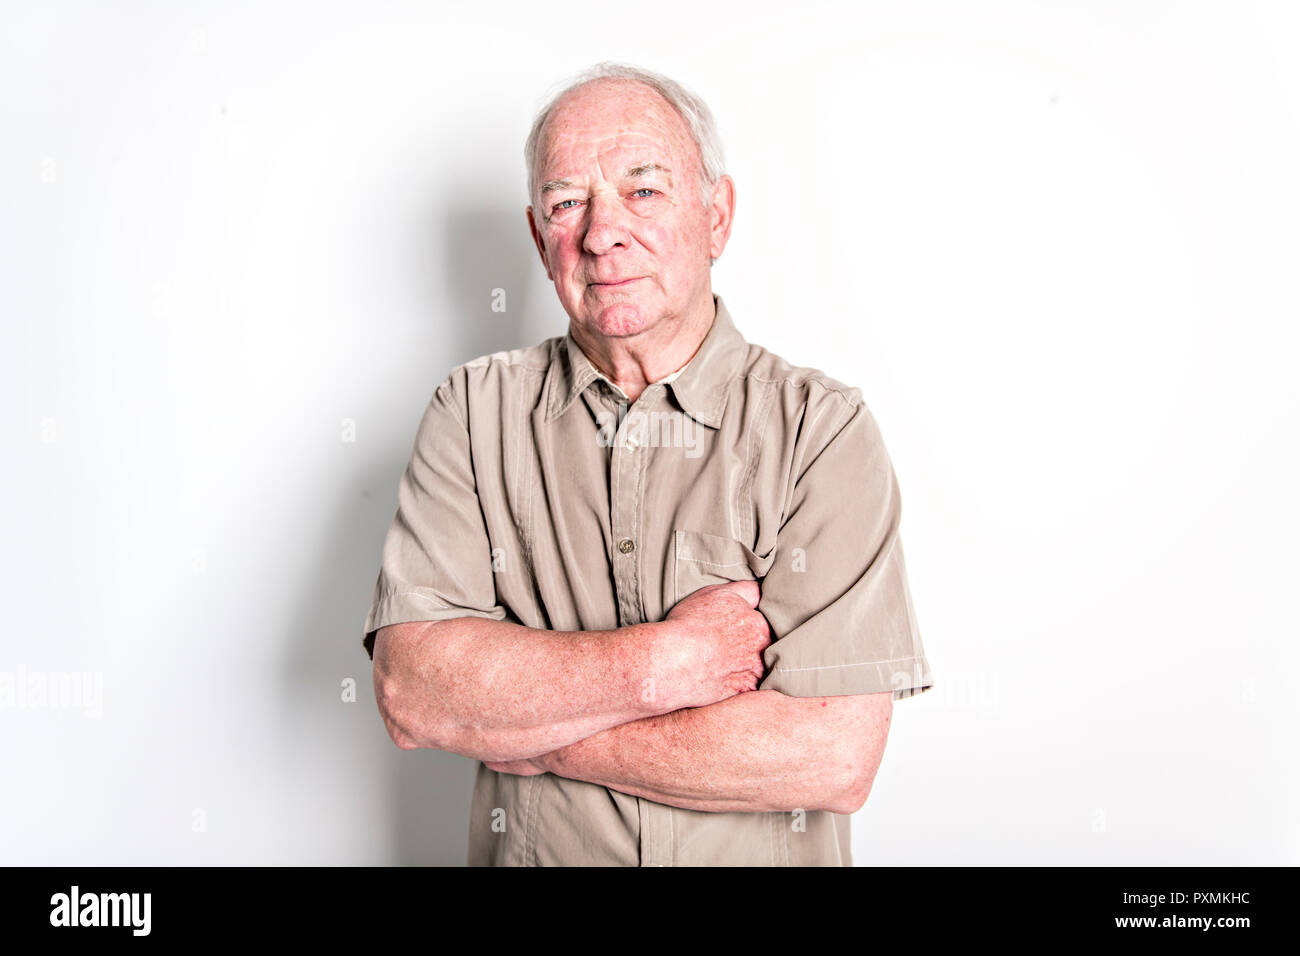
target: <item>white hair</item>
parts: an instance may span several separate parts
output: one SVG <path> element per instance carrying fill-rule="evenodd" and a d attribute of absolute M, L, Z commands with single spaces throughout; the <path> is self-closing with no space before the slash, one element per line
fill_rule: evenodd
<path fill-rule="evenodd" d="M 534 120 L 524 147 L 530 204 L 536 199 L 536 170 L 542 127 L 557 103 L 569 92 L 593 80 L 608 79 L 632 80 L 653 88 L 676 110 L 686 124 L 700 154 L 700 196 L 702 205 L 708 205 L 712 196 L 712 188 L 725 171 L 721 141 L 713 115 L 703 100 L 670 78 L 635 66 L 605 61 L 585 70 L 569 81 L 547 101 Z"/>

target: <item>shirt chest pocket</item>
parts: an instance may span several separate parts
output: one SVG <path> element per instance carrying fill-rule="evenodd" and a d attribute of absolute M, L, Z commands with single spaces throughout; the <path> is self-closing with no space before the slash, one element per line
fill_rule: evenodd
<path fill-rule="evenodd" d="M 673 534 L 672 570 L 674 591 L 673 604 L 680 601 L 694 591 L 706 586 L 733 581 L 760 580 L 770 569 L 775 553 L 761 557 L 741 542 L 729 537 L 706 532 L 687 529 L 674 529 Z"/>

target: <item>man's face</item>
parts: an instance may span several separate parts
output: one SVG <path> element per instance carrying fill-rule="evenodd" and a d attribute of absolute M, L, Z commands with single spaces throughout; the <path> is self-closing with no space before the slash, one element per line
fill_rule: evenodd
<path fill-rule="evenodd" d="M 720 257 L 730 229 L 731 181 L 719 182 L 712 205 L 700 203 L 700 154 L 682 118 L 656 91 L 639 83 L 607 80 L 590 83 L 572 92 L 551 113 L 542 132 L 536 172 L 537 190 L 527 216 L 538 248 L 561 303 L 574 322 L 591 333 L 606 336 L 632 336 L 682 312 L 709 295 L 711 258 Z"/>

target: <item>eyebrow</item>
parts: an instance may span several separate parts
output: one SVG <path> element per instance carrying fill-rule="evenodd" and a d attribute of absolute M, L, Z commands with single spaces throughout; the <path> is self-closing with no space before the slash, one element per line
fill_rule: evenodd
<path fill-rule="evenodd" d="M 624 178 L 635 178 L 644 175 L 649 172 L 656 171 L 661 171 L 667 173 L 672 173 L 669 168 L 657 163 L 651 162 L 630 167 L 624 174 Z"/>
<path fill-rule="evenodd" d="M 628 168 L 623 175 L 625 179 L 641 177 L 651 172 L 658 171 L 670 174 L 672 169 L 658 163 L 651 162 L 634 165 Z M 563 179 L 547 180 L 539 187 L 540 194 L 544 196 L 550 192 L 569 188 L 574 184 L 569 180 Z"/>

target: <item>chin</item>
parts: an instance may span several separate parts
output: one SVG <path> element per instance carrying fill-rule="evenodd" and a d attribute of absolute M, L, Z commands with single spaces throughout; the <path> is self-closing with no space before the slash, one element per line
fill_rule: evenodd
<path fill-rule="evenodd" d="M 631 336 L 641 332 L 653 325 L 653 315 L 647 307 L 637 302 L 613 302 L 594 308 L 591 312 L 592 319 L 591 326 L 605 336 Z"/>

